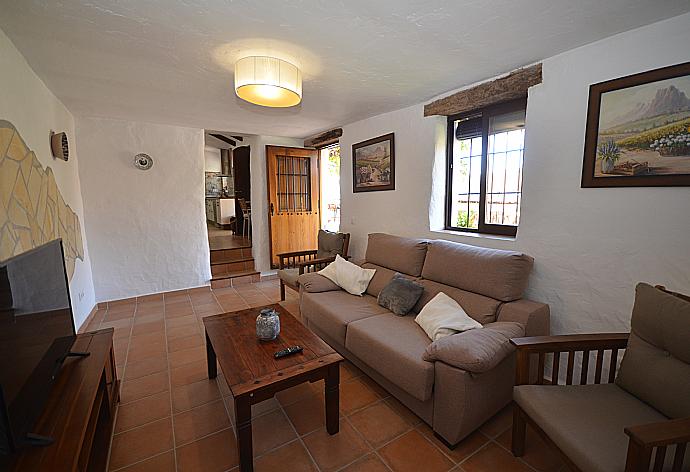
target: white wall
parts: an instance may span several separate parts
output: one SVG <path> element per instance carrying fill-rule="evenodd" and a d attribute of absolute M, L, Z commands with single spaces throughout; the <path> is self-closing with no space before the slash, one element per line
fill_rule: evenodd
<path fill-rule="evenodd" d="M 529 90 L 522 217 L 516 240 L 466 236 L 430 231 L 442 222 L 445 125 L 445 118 L 424 118 L 422 104 L 344 126 L 341 140 L 342 172 L 342 217 L 341 230 L 352 233 L 352 247 L 355 258 L 363 256 L 368 232 L 382 231 L 400 235 L 449 239 L 471 244 L 524 251 L 536 258 L 527 296 L 550 304 L 552 312 L 552 329 L 554 333 L 628 330 L 636 281 L 658 283 L 686 293 L 690 292 L 690 188 L 622 188 L 580 189 L 580 182 L 589 84 L 690 60 L 690 13 L 619 35 L 543 60 L 544 83 Z M 352 194 L 351 144 L 390 132 L 396 132 L 396 191 Z"/>
<path fill-rule="evenodd" d="M 77 330 L 95 305 L 94 286 L 92 278 L 89 247 L 84 232 L 84 213 L 78 169 L 78 150 L 73 116 L 45 85 L 29 66 L 25 60 L 4 33 L 0 30 L 0 101 L 0 118 L 12 122 L 30 149 L 34 151 L 38 159 L 44 167 L 49 167 L 53 170 L 57 185 L 65 201 L 77 215 L 81 223 L 84 252 L 84 260 L 77 259 L 73 278 L 70 282 L 70 291 Z M 70 146 L 70 158 L 68 162 L 53 159 L 49 145 L 49 134 L 51 130 L 58 132 L 63 131 L 67 133 Z"/>
<path fill-rule="evenodd" d="M 268 136 L 251 136 L 245 138 L 243 145 L 250 145 L 251 200 L 252 212 L 252 249 L 256 270 L 266 274 L 274 272 L 270 267 L 270 258 L 267 185 L 266 162 L 266 146 L 270 145 L 294 147 L 303 147 L 303 139 Z"/>
<path fill-rule="evenodd" d="M 97 301 L 111 300 L 164 291 L 207 285 L 210 278 L 209 256 L 204 203 L 204 130 L 125 121 L 78 117 L 77 132 L 82 157 L 79 168 L 85 202 L 86 232 L 91 244 L 93 273 Z M 133 165 L 133 156 L 141 151 L 153 156 L 154 166 L 148 171 L 137 170 Z"/>
<path fill-rule="evenodd" d="M 207 172 L 221 172 L 221 156 L 220 149 L 206 146 L 204 148 L 204 160 L 205 164 L 204 169 Z"/>

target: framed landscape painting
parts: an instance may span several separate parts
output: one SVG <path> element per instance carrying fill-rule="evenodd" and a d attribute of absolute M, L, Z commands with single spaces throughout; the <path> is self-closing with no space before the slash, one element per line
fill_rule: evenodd
<path fill-rule="evenodd" d="M 690 186 L 690 63 L 684 63 L 592 85 L 590 89 L 581 187 L 686 186 Z"/>
<path fill-rule="evenodd" d="M 353 193 L 395 189 L 395 160 L 394 133 L 385 135 L 352 145 L 353 179 Z"/>

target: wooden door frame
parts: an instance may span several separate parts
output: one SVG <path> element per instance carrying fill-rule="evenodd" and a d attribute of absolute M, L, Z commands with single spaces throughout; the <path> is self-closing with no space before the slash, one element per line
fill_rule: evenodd
<path fill-rule="evenodd" d="M 295 149 L 304 150 L 313 150 L 317 152 L 316 161 L 318 176 L 318 197 L 317 201 L 319 220 L 319 228 L 321 228 L 322 221 L 321 208 L 321 179 L 320 156 L 320 148 L 314 148 L 312 149 L 303 147 L 274 145 L 267 144 L 265 147 L 266 182 L 267 193 L 266 195 L 268 228 L 269 252 L 269 265 L 270 269 L 273 269 L 273 250 L 272 225 L 270 209 L 271 197 L 270 175 L 268 170 L 269 168 L 269 148 Z"/>

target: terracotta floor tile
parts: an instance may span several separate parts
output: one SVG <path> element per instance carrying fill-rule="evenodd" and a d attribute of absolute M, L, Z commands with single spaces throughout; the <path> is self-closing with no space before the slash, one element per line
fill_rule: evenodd
<path fill-rule="evenodd" d="M 130 344 L 127 356 L 127 362 L 138 362 L 156 357 L 166 357 L 167 355 L 165 342 L 153 342 L 146 344 L 139 344 L 133 345 L 131 341 Z"/>
<path fill-rule="evenodd" d="M 294 441 L 266 454 L 254 460 L 254 472 L 288 472 L 317 472 L 318 470 L 302 444 L 298 441 Z"/>
<path fill-rule="evenodd" d="M 314 393 L 308 382 L 305 382 L 279 392 L 275 396 L 282 406 L 286 406 L 306 398 L 310 396 Z"/>
<path fill-rule="evenodd" d="M 111 322 L 124 319 L 130 319 L 134 317 L 134 310 L 120 311 L 115 312 L 115 311 L 108 310 L 104 318 L 104 322 Z"/>
<path fill-rule="evenodd" d="M 409 424 L 389 406 L 385 402 L 381 401 L 355 413 L 349 419 L 356 430 L 375 448 L 380 446 L 411 428 Z"/>
<path fill-rule="evenodd" d="M 345 361 L 340 364 L 340 381 L 344 382 L 356 377 L 363 375 L 363 372 L 349 361 Z"/>
<path fill-rule="evenodd" d="M 178 367 L 187 364 L 200 361 L 205 362 L 206 360 L 206 349 L 205 345 L 201 345 L 193 347 L 179 350 L 168 353 L 168 360 L 171 367 L 172 368 Z"/>
<path fill-rule="evenodd" d="M 227 428 L 231 426 L 229 418 L 222 400 L 218 400 L 198 407 L 182 413 L 176 414 L 173 418 L 176 445 L 179 446 L 196 440 L 208 435 Z"/>
<path fill-rule="evenodd" d="M 170 418 L 166 418 L 120 434 L 116 434 L 113 438 L 110 461 L 110 469 L 112 470 L 126 466 L 166 451 L 172 449 L 173 445 L 173 436 L 172 423 Z"/>
<path fill-rule="evenodd" d="M 174 453 L 172 450 L 159 455 L 119 470 L 118 472 L 176 472 Z"/>
<path fill-rule="evenodd" d="M 341 470 L 343 472 L 390 472 L 390 469 L 374 454 L 370 454 Z"/>
<path fill-rule="evenodd" d="M 272 411 L 279 409 L 280 405 L 275 398 L 271 398 L 262 402 L 252 405 L 252 418 L 256 418 Z M 228 412 L 232 421 L 235 422 L 234 404 L 234 400 L 232 396 L 225 396 L 224 399 L 226 406 Z M 221 391 L 223 390 L 221 387 Z"/>
<path fill-rule="evenodd" d="M 194 335 L 201 335 L 201 332 L 197 324 L 191 324 L 182 326 L 169 328 L 165 331 L 169 340 L 182 337 L 186 337 Z"/>
<path fill-rule="evenodd" d="M 215 381 L 207 379 L 190 384 L 173 388 L 172 395 L 173 409 L 174 413 L 182 412 L 212 401 L 221 398 L 220 392 Z"/>
<path fill-rule="evenodd" d="M 411 425 L 414 426 L 421 424 L 424 421 L 420 418 L 398 400 L 392 396 L 385 399 L 384 401 L 406 421 Z"/>
<path fill-rule="evenodd" d="M 381 386 L 375 381 L 369 377 L 364 374 L 360 379 L 363 383 L 369 387 L 375 394 L 381 398 L 387 398 L 391 394 Z"/>
<path fill-rule="evenodd" d="M 325 404 L 323 396 L 311 395 L 297 402 L 284 407 L 285 412 L 299 434 L 303 435 L 316 430 L 325 426 Z"/>
<path fill-rule="evenodd" d="M 122 404 L 137 400 L 151 395 L 169 390 L 168 371 L 163 371 L 154 374 L 128 381 L 123 381 L 120 394 Z"/>
<path fill-rule="evenodd" d="M 163 301 L 163 294 L 161 293 L 155 293 L 153 294 L 145 295 L 137 297 L 137 304 L 151 303 L 158 302 L 162 303 Z"/>
<path fill-rule="evenodd" d="M 340 384 L 340 409 L 347 414 L 349 414 L 370 404 L 380 399 L 379 396 L 359 378 L 358 378 Z"/>
<path fill-rule="evenodd" d="M 496 471 L 509 472 L 528 472 L 532 469 L 516 458 L 510 453 L 495 443 L 491 442 L 486 446 L 471 456 L 460 465 L 465 472 L 492 472 Z"/>
<path fill-rule="evenodd" d="M 237 449 L 234 434 L 231 429 L 226 429 L 209 436 L 176 449 L 177 461 L 177 468 L 178 472 L 223 472 L 232 468 L 238 464 Z"/>
<path fill-rule="evenodd" d="M 437 472 L 448 471 L 454 464 L 445 456 L 418 431 L 413 430 L 388 444 L 379 450 L 379 454 L 394 472 L 415 472 L 423 470 L 426 472 Z M 501 470 L 496 468 L 494 472 Z"/>
<path fill-rule="evenodd" d="M 280 446 L 294 439 L 297 437 L 295 433 L 284 414 L 280 409 L 252 419 L 253 452 L 255 457 L 263 453 Z"/>
<path fill-rule="evenodd" d="M 504 432 L 512 426 L 512 413 L 513 415 L 512 407 L 509 405 L 499 412 L 480 427 L 480 431 L 489 437 L 494 438 Z"/>
<path fill-rule="evenodd" d="M 164 320 L 160 319 L 161 320 L 149 321 L 139 324 L 135 322 L 132 332 L 132 336 L 137 336 L 150 333 L 157 332 L 164 332 L 165 328 Z"/>
<path fill-rule="evenodd" d="M 109 321 L 103 321 L 100 326 L 101 329 L 110 328 L 124 328 L 131 327 L 133 323 L 133 318 L 125 318 L 117 320 L 108 322 Z"/>
<path fill-rule="evenodd" d="M 325 428 L 319 430 L 304 437 L 303 440 L 307 448 L 322 471 L 334 471 L 352 462 L 371 451 L 368 447 L 345 419 L 340 421 L 340 429 L 339 433 L 332 435 L 328 434 Z"/>
<path fill-rule="evenodd" d="M 150 323 L 158 321 L 162 321 L 164 318 L 162 313 L 157 314 L 149 314 L 135 317 L 133 325 L 138 326 L 143 324 Z"/>
<path fill-rule="evenodd" d="M 174 368 L 170 370 L 171 382 L 172 387 L 176 387 L 208 379 L 207 363 L 205 361 L 197 361 Z"/>
<path fill-rule="evenodd" d="M 166 326 L 168 329 L 177 327 L 184 326 L 196 323 L 198 320 L 194 314 L 190 314 L 183 316 L 177 317 L 170 319 L 166 319 Z"/>
<path fill-rule="evenodd" d="M 127 430 L 161 419 L 171 416 L 171 404 L 170 393 L 167 391 L 145 397 L 139 400 L 119 406 L 116 419 L 115 434 Z"/>
<path fill-rule="evenodd" d="M 168 366 L 165 357 L 160 356 L 136 362 L 128 362 L 124 380 L 132 380 L 162 371 L 167 370 Z"/>
<path fill-rule="evenodd" d="M 488 442 L 489 438 L 479 431 L 475 431 L 468 436 L 452 449 L 448 448 L 440 439 L 435 436 L 432 429 L 427 424 L 422 424 L 416 428 L 436 445 L 442 452 L 451 458 L 454 462 L 458 463 L 465 459 L 478 450 Z"/>
<path fill-rule="evenodd" d="M 527 428 L 524 454 L 521 459 L 540 472 L 555 472 L 561 470 L 564 464 L 557 452 L 544 442 L 540 436 L 529 425 Z M 508 429 L 495 440 L 510 452 L 511 447 L 512 429 Z"/>
<path fill-rule="evenodd" d="M 168 352 L 174 352 L 183 349 L 187 349 L 192 347 L 201 346 L 205 346 L 205 338 L 201 335 L 193 335 L 189 336 L 170 339 L 168 342 Z"/>

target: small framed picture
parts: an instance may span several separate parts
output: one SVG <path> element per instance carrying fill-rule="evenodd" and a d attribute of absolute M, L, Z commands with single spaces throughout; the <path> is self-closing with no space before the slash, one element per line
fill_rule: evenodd
<path fill-rule="evenodd" d="M 352 145 L 353 181 L 353 193 L 388 190 L 395 190 L 395 159 L 394 132 Z"/>
<path fill-rule="evenodd" d="M 581 186 L 588 187 L 690 186 L 690 62 L 590 85 L 590 89 Z"/>

